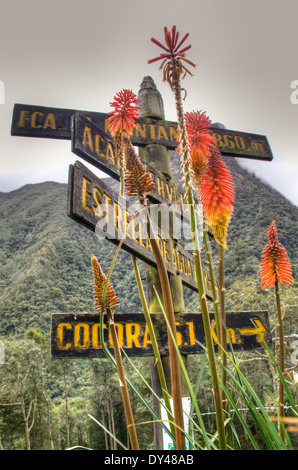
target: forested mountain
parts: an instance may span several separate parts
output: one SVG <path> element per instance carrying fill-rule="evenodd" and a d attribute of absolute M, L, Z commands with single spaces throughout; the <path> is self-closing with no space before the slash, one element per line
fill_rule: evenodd
<path fill-rule="evenodd" d="M 9 193 L 0 193 L 1 242 L 0 247 L 0 335 L 6 346 L 6 364 L 0 364 L 0 448 L 19 449 L 31 447 L 36 449 L 61 448 L 79 444 L 101 449 L 116 445 L 86 417 L 91 412 L 112 430 L 117 420 L 118 438 L 125 439 L 123 416 L 117 381 L 108 360 L 75 361 L 71 360 L 58 362 L 49 359 L 49 338 L 52 312 L 94 312 L 93 291 L 93 278 L 90 261 L 92 253 L 97 256 L 105 273 L 107 273 L 116 247 L 107 240 L 98 240 L 94 233 L 67 217 L 67 185 L 53 182 L 39 184 L 27 185 Z M 279 238 L 288 252 L 296 280 L 298 268 L 297 233 L 298 209 L 274 189 L 240 167 L 235 159 L 225 157 L 234 177 L 236 197 L 234 212 L 229 228 L 228 247 L 225 256 L 226 286 L 226 305 L 229 310 L 265 309 L 269 311 L 273 334 L 275 321 L 274 295 L 272 290 L 262 291 L 259 280 L 259 265 L 262 251 L 267 241 L 266 234 L 268 225 L 275 219 L 278 228 Z M 112 282 L 121 304 L 117 311 L 130 312 L 142 311 L 133 271 L 130 255 L 121 250 L 113 271 Z M 297 280 L 293 285 L 282 287 L 282 306 L 286 324 L 286 333 L 297 333 L 296 321 L 298 310 Z M 257 371 L 257 390 L 265 394 L 267 404 L 273 403 L 271 373 L 265 357 L 259 355 L 253 363 L 253 372 Z M 199 311 L 199 302 L 196 294 L 184 288 L 186 312 Z M 211 411 L 210 384 L 202 384 L 202 411 Z M 179 155 L 172 151 L 172 174 L 174 179 L 181 184 Z M 141 425 L 139 429 L 145 448 L 152 448 L 152 437 Z M 140 413 L 139 422 L 148 419 L 141 405 L 134 403 L 134 412 Z M 52 429 L 47 422 L 47 411 L 51 410 Z M 139 261 L 141 276 L 145 275 L 145 264 Z M 150 367 L 141 370 L 150 378 Z M 216 247 L 212 246 L 216 265 Z M 33 418 L 34 426 L 29 430 Z M 109 184 L 116 184 L 107 178 Z"/>
<path fill-rule="evenodd" d="M 0 195 L 1 240 L 0 252 L 1 314 L 0 332 L 23 332 L 27 327 L 39 327 L 44 331 L 49 329 L 51 312 L 94 311 L 93 300 L 92 274 L 90 263 L 91 254 L 94 253 L 100 261 L 103 269 L 107 272 L 115 250 L 114 245 L 106 240 L 98 240 L 93 233 L 67 217 L 67 185 L 50 182 L 39 184 L 27 185 L 15 191 Z M 225 255 L 226 283 L 229 288 L 236 280 L 241 281 L 248 277 L 258 278 L 261 253 L 266 243 L 267 226 L 275 219 L 277 225 L 280 241 L 285 246 L 296 274 L 298 265 L 297 234 L 298 208 L 292 204 L 276 191 L 239 166 L 234 159 L 225 158 L 233 172 L 236 196 L 234 213 L 229 227 L 228 250 Z M 122 312 L 136 312 L 141 308 L 132 270 L 130 256 L 122 250 L 117 260 L 112 280 L 121 301 Z M 174 151 L 172 157 L 172 168 L 173 178 L 179 183 L 179 158 Z M 186 290 L 186 305 L 188 297 L 193 300 L 193 295 Z M 144 263 L 139 262 L 140 270 L 144 272 Z"/>

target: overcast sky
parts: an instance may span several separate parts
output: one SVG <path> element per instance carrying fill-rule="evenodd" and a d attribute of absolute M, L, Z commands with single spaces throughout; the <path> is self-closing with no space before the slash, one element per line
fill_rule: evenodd
<path fill-rule="evenodd" d="M 221 122 L 229 129 L 267 136 L 274 158 L 273 162 L 267 162 L 239 159 L 239 163 L 253 171 L 298 206 L 298 104 L 291 103 L 291 83 L 298 79 L 298 37 L 297 30 L 298 0 L 215 0 L 211 1 L 193 0 L 113 0 L 109 2 L 98 0 L 0 0 L 1 7 L 0 24 L 0 79 L 5 87 L 5 103 L 0 104 L 0 138 L 1 160 L 0 191 L 11 191 L 25 184 L 47 181 L 67 182 L 69 165 L 78 158 L 71 152 L 70 141 L 16 137 L 10 136 L 11 117 L 14 103 L 19 103 L 105 112 L 109 111 L 109 104 L 116 92 L 126 87 L 137 93 L 144 76 L 151 75 L 164 99 L 166 119 L 176 121 L 174 99 L 156 64 L 148 65 L 146 60 L 159 55 L 160 51 L 150 40 L 152 36 L 163 42 L 163 27 L 176 24 L 181 34 L 190 33 L 189 43 L 193 44 L 188 56 L 197 66 L 194 76 L 183 80 L 188 95 L 184 105 L 185 111 L 205 110 L 213 122 Z"/>

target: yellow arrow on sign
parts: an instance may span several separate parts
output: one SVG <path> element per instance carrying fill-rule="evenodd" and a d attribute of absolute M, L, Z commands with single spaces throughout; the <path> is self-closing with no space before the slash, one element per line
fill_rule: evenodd
<path fill-rule="evenodd" d="M 246 335 L 258 335 L 257 342 L 261 342 L 267 330 L 259 319 L 253 319 L 253 322 L 256 326 L 248 327 L 237 328 L 241 336 Z M 237 342 L 236 337 L 236 333 L 235 329 L 231 328 L 227 328 L 228 336 L 228 342 L 230 336 L 232 343 L 236 344 Z M 212 321 L 212 336 L 215 343 L 218 344 L 219 342 L 218 337 L 216 331 L 216 321 Z M 241 343 L 241 339 L 238 338 L 238 343 Z"/>
<path fill-rule="evenodd" d="M 253 321 L 256 325 L 257 326 L 240 328 L 240 334 L 243 335 L 254 335 L 258 334 L 259 335 L 257 339 L 258 342 L 261 342 L 263 338 L 265 333 L 267 330 L 259 319 L 254 319 Z"/>

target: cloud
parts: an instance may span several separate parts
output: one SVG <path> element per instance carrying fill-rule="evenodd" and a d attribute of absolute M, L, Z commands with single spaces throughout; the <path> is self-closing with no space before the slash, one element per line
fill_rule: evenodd
<path fill-rule="evenodd" d="M 275 189 L 282 194 L 293 203 L 298 206 L 298 196 L 297 173 L 292 167 L 283 162 L 280 162 L 276 160 L 269 162 L 256 161 L 252 160 L 236 159 L 239 165 L 257 176 L 261 180 L 266 183 L 268 183 Z"/>

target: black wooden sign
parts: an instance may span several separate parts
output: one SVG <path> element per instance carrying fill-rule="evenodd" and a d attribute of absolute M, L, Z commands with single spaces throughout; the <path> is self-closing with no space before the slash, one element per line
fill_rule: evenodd
<path fill-rule="evenodd" d="M 72 152 L 115 179 L 120 180 L 119 162 L 116 157 L 114 141 L 111 136 L 84 116 L 77 114 L 73 116 L 72 129 Z M 176 203 L 183 208 L 185 192 L 179 185 L 175 184 L 173 180 L 164 176 L 161 172 L 141 159 L 144 166 L 151 176 L 155 184 L 155 190 L 150 193 L 150 200 L 154 202 L 171 203 Z"/>
<path fill-rule="evenodd" d="M 51 348 L 52 357 L 83 358 L 99 358 L 106 357 L 100 342 L 100 318 L 99 314 L 77 313 L 54 313 L 52 317 Z M 240 312 L 227 312 L 227 328 L 229 339 L 235 351 L 256 349 L 261 347 L 263 337 L 268 345 L 271 341 L 271 337 L 267 311 L 244 311 Z M 114 317 L 120 345 L 128 356 L 153 356 L 151 341 L 144 315 L 140 313 L 116 313 Z M 203 348 L 199 343 L 205 345 L 205 339 L 202 315 L 198 313 L 184 313 L 176 316 L 177 334 L 177 343 L 182 354 L 197 354 L 203 352 Z M 166 323 L 162 314 L 151 314 L 152 322 L 156 333 L 161 356 L 168 355 L 167 342 L 167 332 Z M 103 325 L 105 346 L 113 353 L 112 341 L 109 335 L 107 322 L 105 316 Z M 214 320 L 214 314 L 210 313 L 212 325 L 213 338 L 215 349 L 217 349 L 218 340 L 216 334 L 216 326 Z"/>
<path fill-rule="evenodd" d="M 68 191 L 68 215 L 76 221 L 95 232 L 98 237 L 106 238 L 117 245 L 124 236 L 122 248 L 156 268 L 155 257 L 151 249 L 150 240 L 147 236 L 146 219 L 146 213 L 143 208 L 136 217 L 135 215 L 139 208 L 138 204 L 130 204 L 126 198 L 121 197 L 99 178 L 80 162 L 76 162 L 75 165 L 70 165 Z M 157 226 L 155 231 L 168 273 L 180 276 L 183 283 L 194 290 L 198 290 L 195 275 L 193 252 L 185 250 L 182 246 L 172 239 L 167 231 L 163 230 L 162 224 L 160 230 Z M 206 293 L 211 299 L 210 285 L 207 272 L 204 273 Z"/>
<path fill-rule="evenodd" d="M 108 132 L 107 113 L 102 113 L 69 109 L 20 104 L 15 104 L 13 112 L 11 131 L 11 135 L 16 136 L 39 137 L 59 139 L 71 139 L 71 121 L 72 115 L 79 113 L 88 118 L 95 124 L 105 131 Z M 267 139 L 265 136 L 223 129 L 213 128 L 213 134 L 216 144 L 224 155 L 263 160 L 272 160 L 273 156 Z M 169 149 L 176 149 L 177 143 L 175 136 L 177 132 L 177 123 L 173 122 L 156 119 L 140 119 L 136 122 L 137 126 L 132 135 L 132 141 L 134 145 L 143 146 L 153 143 L 157 143 L 165 146 Z"/>

